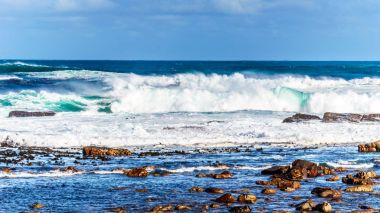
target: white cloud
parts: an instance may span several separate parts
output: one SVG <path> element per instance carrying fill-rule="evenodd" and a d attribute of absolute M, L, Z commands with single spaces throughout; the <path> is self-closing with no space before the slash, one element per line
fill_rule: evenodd
<path fill-rule="evenodd" d="M 95 9 L 105 9 L 113 6 L 113 2 L 110 0 L 56 0 L 55 3 L 55 7 L 57 10 L 64 11 L 82 10 Z"/>

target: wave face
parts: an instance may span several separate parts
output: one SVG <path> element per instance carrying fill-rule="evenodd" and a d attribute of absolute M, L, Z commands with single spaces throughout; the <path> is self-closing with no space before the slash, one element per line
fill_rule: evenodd
<path fill-rule="evenodd" d="M 5 61 L 0 64 L 0 71 L 4 71 L 0 76 L 0 111 L 5 114 L 11 110 L 19 109 L 28 110 L 50 110 L 58 112 L 115 113 L 155 113 L 178 112 L 228 112 L 249 110 L 305 112 L 310 113 L 322 113 L 327 111 L 342 112 L 373 113 L 379 112 L 380 100 L 380 78 L 377 74 L 376 64 L 372 63 L 365 64 L 349 62 L 344 66 L 340 62 L 323 64 L 315 62 L 282 62 L 250 62 L 200 62 L 146 62 L 68 61 L 29 61 L 25 62 L 17 61 Z M 341 70 L 327 77 L 325 69 Z M 355 67 L 365 73 L 361 75 L 353 71 Z M 133 70 L 141 68 L 140 72 L 132 73 L 127 69 Z M 84 68 L 98 68 L 99 70 L 88 70 Z M 124 72 L 116 71 L 125 68 Z M 238 71 L 232 72 L 235 67 Z"/>

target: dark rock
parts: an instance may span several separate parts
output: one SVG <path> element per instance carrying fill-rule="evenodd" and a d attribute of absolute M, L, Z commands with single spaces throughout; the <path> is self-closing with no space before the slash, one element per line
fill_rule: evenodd
<path fill-rule="evenodd" d="M 332 189 L 333 188 L 325 188 L 317 187 L 313 189 L 311 193 L 314 194 L 318 195 L 319 197 L 328 198 L 335 198 L 333 199 L 341 198 L 342 196 L 340 191 Z"/>
<path fill-rule="evenodd" d="M 36 112 L 20 111 L 12 111 L 9 113 L 9 117 L 40 117 L 49 116 L 53 116 L 57 113 L 49 111 L 45 112 Z"/>
<path fill-rule="evenodd" d="M 233 194 L 228 193 L 226 194 L 225 194 L 215 200 L 216 202 L 221 203 L 233 203 L 235 202 L 235 198 L 231 195 Z"/>
<path fill-rule="evenodd" d="M 363 122 L 367 121 L 372 122 L 376 121 L 380 121 L 380 114 L 370 114 L 366 115 L 363 115 L 362 119 L 361 120 L 362 122 L 365 121 Z"/>
<path fill-rule="evenodd" d="M 210 177 L 216 179 L 228 179 L 232 177 L 233 176 L 232 173 L 229 172 L 229 171 L 225 171 L 219 174 L 197 174 L 196 177 L 201 178 Z"/>
<path fill-rule="evenodd" d="M 201 187 L 195 186 L 190 189 L 189 188 L 189 192 L 202 192 L 205 190 Z"/>
<path fill-rule="evenodd" d="M 294 115 L 283 120 L 283 123 L 288 123 L 299 122 L 313 120 L 320 120 L 322 119 L 318 116 L 305 114 L 298 113 Z"/>
<path fill-rule="evenodd" d="M 266 175 L 282 175 L 286 173 L 290 168 L 290 166 L 276 166 L 266 169 L 262 170 L 261 174 Z"/>
<path fill-rule="evenodd" d="M 322 203 L 317 205 L 314 210 L 317 211 L 327 213 L 332 211 L 332 207 L 329 203 L 325 202 Z"/>
<path fill-rule="evenodd" d="M 224 190 L 220 188 L 210 187 L 208 188 L 207 189 L 206 187 L 205 192 L 210 193 L 216 194 L 220 194 L 224 193 Z"/>
<path fill-rule="evenodd" d="M 251 212 L 251 208 L 248 206 L 238 206 L 230 208 L 229 212 L 234 213 L 249 213 Z"/>
<path fill-rule="evenodd" d="M 128 156 L 132 154 L 132 152 L 127 149 L 117 148 L 96 147 L 94 146 L 86 146 L 88 147 L 83 147 L 83 155 L 86 156 Z"/>
<path fill-rule="evenodd" d="M 276 194 L 277 190 L 273 188 L 266 188 L 262 190 L 262 193 L 266 195 L 271 195 Z"/>
<path fill-rule="evenodd" d="M 69 166 L 63 169 L 61 170 L 65 172 L 70 172 L 75 173 L 81 171 L 75 168 L 76 167 Z"/>
<path fill-rule="evenodd" d="M 357 123 L 361 121 L 363 116 L 364 115 L 359 114 L 345 113 L 338 113 L 326 112 L 323 117 L 323 122 L 328 122 L 326 123 L 333 122 L 342 122 L 346 121 L 351 122 L 355 122 Z"/>

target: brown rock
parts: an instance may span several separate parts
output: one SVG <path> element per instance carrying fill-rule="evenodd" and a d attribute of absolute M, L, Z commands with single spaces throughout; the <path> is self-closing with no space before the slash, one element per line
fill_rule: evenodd
<path fill-rule="evenodd" d="M 8 167 L 1 169 L 2 172 L 7 174 L 11 174 L 12 173 L 12 169 Z"/>
<path fill-rule="evenodd" d="M 74 167 L 70 166 L 67 167 L 62 170 L 65 172 L 70 172 L 75 173 L 80 171 Z"/>
<path fill-rule="evenodd" d="M 363 116 L 364 115 L 359 114 L 345 113 L 338 113 L 326 112 L 323 117 L 323 122 L 345 122 L 343 121 L 351 122 L 355 122 L 357 123 L 361 121 Z"/>
<path fill-rule="evenodd" d="M 317 187 L 313 189 L 311 193 L 314 194 L 318 195 L 319 197 L 328 198 L 335 198 L 333 199 L 341 198 L 341 196 L 342 196 L 340 191 L 332 189 L 333 188 L 325 188 Z"/>
<path fill-rule="evenodd" d="M 30 206 L 33 208 L 40 209 L 46 207 L 42 204 L 40 203 L 35 203 Z"/>
<path fill-rule="evenodd" d="M 121 213 L 126 213 L 128 212 L 121 207 L 114 207 L 112 208 L 108 208 L 107 211 Z"/>
<path fill-rule="evenodd" d="M 130 177 L 147 177 L 149 173 L 147 171 L 145 168 L 133 168 L 135 169 L 128 170 L 124 172 L 124 174 Z"/>
<path fill-rule="evenodd" d="M 277 190 L 272 188 L 266 188 L 262 190 L 262 193 L 266 195 L 271 195 L 276 194 Z"/>
<path fill-rule="evenodd" d="M 173 211 L 174 209 L 172 205 L 159 205 L 161 206 L 157 206 L 152 209 L 151 212 L 158 212 L 156 213 L 162 212 L 166 212 Z"/>
<path fill-rule="evenodd" d="M 326 181 L 339 181 L 340 179 L 340 177 L 338 176 L 333 176 L 331 177 L 326 179 Z"/>
<path fill-rule="evenodd" d="M 201 187 L 195 186 L 190 189 L 189 188 L 189 192 L 202 192 L 205 190 Z"/>
<path fill-rule="evenodd" d="M 238 202 L 242 203 L 249 204 L 255 203 L 257 199 L 255 195 L 251 194 L 242 194 L 238 196 Z"/>
<path fill-rule="evenodd" d="M 225 194 L 215 200 L 216 202 L 221 203 L 231 203 L 235 202 L 235 198 L 229 193 L 228 193 L 226 194 Z"/>
<path fill-rule="evenodd" d="M 307 200 L 307 201 L 300 203 L 296 205 L 296 210 L 301 211 L 312 211 L 316 206 L 316 204 L 311 200 Z"/>
<path fill-rule="evenodd" d="M 101 147 L 89 146 L 85 147 L 83 147 L 83 155 L 86 156 L 128 156 L 132 154 L 128 149 L 121 149 Z"/>
<path fill-rule="evenodd" d="M 380 114 L 370 114 L 366 115 L 363 115 L 363 116 L 361 120 L 362 122 L 365 121 L 363 122 L 368 121 L 372 122 L 375 121 L 380 121 Z"/>
<path fill-rule="evenodd" d="M 229 172 L 229 171 L 225 171 L 220 174 L 215 174 L 213 177 L 213 178 L 218 179 L 227 179 L 232 177 L 233 176 L 232 173 Z"/>
<path fill-rule="evenodd" d="M 206 187 L 205 192 L 215 194 L 220 194 L 224 193 L 224 190 L 220 188 L 212 187 L 208 187 L 210 188 L 207 188 Z"/>
<path fill-rule="evenodd" d="M 378 141 L 376 141 L 372 143 L 358 145 L 358 151 L 361 152 L 380 152 L 380 140 Z"/>
<path fill-rule="evenodd" d="M 298 113 L 294 115 L 283 120 L 283 123 L 287 123 L 300 122 L 314 120 L 320 120 L 322 119 L 318 116 L 305 114 Z"/>
<path fill-rule="evenodd" d="M 249 213 L 251 212 L 251 208 L 248 206 L 235 206 L 237 207 L 232 207 L 229 211 L 229 212 L 234 213 Z"/>
<path fill-rule="evenodd" d="M 176 206 L 175 209 L 176 210 L 183 211 L 189 210 L 193 209 L 189 206 L 181 204 L 180 204 Z"/>
<path fill-rule="evenodd" d="M 220 208 L 220 205 L 216 203 L 212 203 L 211 205 L 210 203 L 210 208 Z"/>
<path fill-rule="evenodd" d="M 9 117 L 40 117 L 49 116 L 53 116 L 57 113 L 49 111 L 45 112 L 36 112 L 20 111 L 12 111 L 9 113 Z"/>
<path fill-rule="evenodd" d="M 373 189 L 372 185 L 357 185 L 359 186 L 354 186 L 350 187 L 345 190 L 347 192 L 372 192 L 373 190 Z"/>

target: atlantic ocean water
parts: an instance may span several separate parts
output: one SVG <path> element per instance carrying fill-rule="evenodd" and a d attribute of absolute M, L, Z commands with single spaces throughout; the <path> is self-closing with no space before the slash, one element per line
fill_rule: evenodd
<path fill-rule="evenodd" d="M 380 62 L 240 61 L 70 61 L 0 60 L 0 141 L 11 142 L 21 148 L 14 147 L 1 150 L 1 168 L 12 168 L 12 173 L 0 172 L 1 207 L 0 212 L 14 212 L 34 210 L 29 206 L 38 201 L 46 206 L 40 212 L 108 212 L 111 207 L 120 207 L 131 212 L 145 212 L 158 205 L 189 204 L 194 212 L 200 212 L 203 205 L 208 205 L 221 195 L 202 193 L 195 194 L 188 191 L 192 186 L 219 187 L 237 196 L 241 188 L 257 195 L 258 201 L 249 208 L 269 212 L 280 210 L 294 210 L 292 205 L 309 198 L 321 202 L 325 200 L 309 193 L 314 186 L 344 188 L 345 184 L 328 182 L 324 176 L 304 183 L 300 191 L 292 193 L 280 191 L 270 199 L 261 194 L 262 187 L 255 184 L 256 180 L 265 179 L 260 170 L 276 165 L 286 165 L 297 159 L 306 159 L 332 168 L 345 167 L 350 174 L 362 170 L 378 170 L 378 154 L 357 153 L 357 144 L 373 142 L 380 139 L 380 122 L 348 122 L 326 123 L 315 121 L 295 123 L 282 123 L 284 119 L 298 112 L 322 116 L 326 112 L 369 114 L 380 113 Z M 82 158 L 81 147 L 90 145 L 109 147 L 121 147 L 131 149 L 137 155 L 99 160 Z M 345 212 L 365 205 L 380 208 L 378 198 L 367 194 L 345 194 L 340 202 L 331 203 L 335 209 Z M 161 177 L 151 176 L 139 179 L 126 177 L 119 168 L 132 168 L 153 165 L 156 170 L 169 172 L 169 176 Z M 31 111 L 55 111 L 57 115 L 50 117 L 8 117 L 9 112 L 14 110 Z M 221 172 L 229 169 L 234 175 L 232 179 L 220 180 L 194 177 L 200 173 Z M 44 155 L 33 154 L 12 165 L 11 159 L 32 147 L 52 150 Z M 231 207 L 223 206 L 208 212 L 226 212 Z M 79 168 L 78 172 L 64 172 L 67 165 Z M 143 157 L 138 154 L 147 151 L 160 153 Z M 359 204 L 350 200 L 361 200 Z"/>

